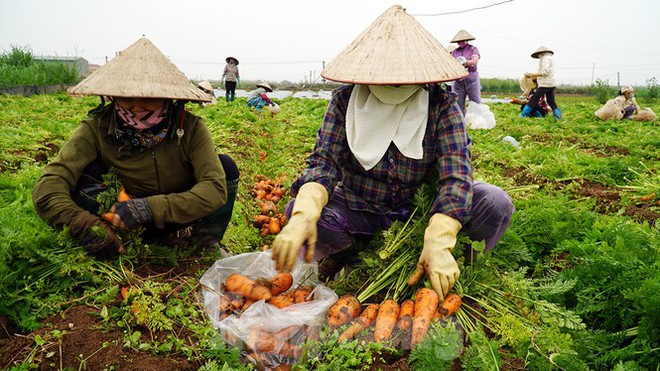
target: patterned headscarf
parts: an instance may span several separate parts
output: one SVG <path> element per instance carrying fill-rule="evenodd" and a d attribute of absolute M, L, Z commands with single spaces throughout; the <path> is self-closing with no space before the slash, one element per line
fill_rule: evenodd
<path fill-rule="evenodd" d="M 158 125 L 167 115 L 169 107 L 169 101 L 165 101 L 165 103 L 159 108 L 155 110 L 136 113 L 126 109 L 115 103 L 115 108 L 120 118 L 128 125 L 138 130 L 145 130 Z"/>

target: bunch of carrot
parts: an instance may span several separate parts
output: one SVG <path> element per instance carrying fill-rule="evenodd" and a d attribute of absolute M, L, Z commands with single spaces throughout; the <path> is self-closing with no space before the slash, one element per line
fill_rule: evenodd
<path fill-rule="evenodd" d="M 437 292 L 427 288 L 422 288 L 417 291 L 414 301 L 409 299 L 404 301 L 400 304 L 391 299 L 384 300 L 381 304 L 368 304 L 363 311 L 361 305 L 355 297 L 347 295 L 342 297 L 329 308 L 327 315 L 328 324 L 332 328 L 338 328 L 343 325 L 351 323 L 339 336 L 339 341 L 349 340 L 374 325 L 373 339 L 378 342 L 384 342 L 393 338 L 395 328 L 401 333 L 409 333 L 411 338 L 410 346 L 413 347 L 421 341 L 427 333 L 431 323 L 445 317 L 451 316 L 461 305 L 461 298 L 455 294 L 449 294 L 441 304 Z"/>
<path fill-rule="evenodd" d="M 232 314 L 239 315 L 249 308 L 253 303 L 259 300 L 265 300 L 267 303 L 279 308 L 283 308 L 295 304 L 311 301 L 313 288 L 307 285 L 300 285 L 294 289 L 290 290 L 293 284 L 293 276 L 289 273 L 284 272 L 277 274 L 270 279 L 260 278 L 253 279 L 244 275 L 236 273 L 232 274 L 226 278 L 224 285 L 224 291 L 220 296 L 220 300 L 219 304 L 220 314 L 219 319 L 222 320 Z"/>
<path fill-rule="evenodd" d="M 262 175 L 257 175 L 256 181 L 253 185 L 251 192 L 261 211 L 258 215 L 254 217 L 254 222 L 256 227 L 261 229 L 261 236 L 279 234 L 282 226 L 286 223 L 286 216 L 278 211 L 277 204 L 284 195 L 285 191 L 282 185 L 283 176 L 276 180 L 269 179 Z"/>

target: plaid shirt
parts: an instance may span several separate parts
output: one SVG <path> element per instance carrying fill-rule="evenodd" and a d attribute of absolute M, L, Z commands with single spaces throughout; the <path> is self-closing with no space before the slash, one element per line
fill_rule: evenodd
<path fill-rule="evenodd" d="M 427 129 L 423 141 L 423 158 L 419 160 L 406 158 L 392 142 L 386 153 L 376 166 L 367 172 L 353 155 L 348 146 L 345 127 L 345 116 L 353 85 L 342 86 L 334 91 L 322 125 L 318 131 L 316 144 L 313 152 L 307 159 L 307 166 L 300 177 L 291 185 L 294 197 L 302 184 L 313 181 L 322 184 L 331 196 L 336 185 L 344 188 L 347 205 L 352 210 L 385 214 L 410 206 L 419 187 L 431 176 L 437 177 L 436 187 L 437 191 L 432 209 L 432 213 L 442 213 L 452 217 L 465 224 L 470 218 L 473 191 L 472 187 L 473 177 L 471 161 L 471 140 L 465 129 L 463 117 L 454 96 L 440 88 L 438 84 L 428 85 L 429 93 L 429 108 Z"/>

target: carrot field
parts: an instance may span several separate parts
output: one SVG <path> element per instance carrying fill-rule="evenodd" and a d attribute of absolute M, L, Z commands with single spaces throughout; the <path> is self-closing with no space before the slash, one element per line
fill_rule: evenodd
<path fill-rule="evenodd" d="M 506 103 L 489 103 L 498 124 L 491 130 L 471 130 L 475 179 L 498 185 L 509 193 L 516 209 L 511 225 L 494 251 L 468 264 L 463 255 L 465 245 L 483 251 L 483 244 L 460 237 L 454 253 L 462 271 L 454 290 L 464 302 L 450 320 L 437 322 L 414 350 L 403 349 L 392 342 L 373 342 L 373 329 L 350 341 L 338 342 L 340 330 L 324 326 L 317 338 L 307 340 L 293 370 L 361 369 L 366 370 L 660 370 L 660 127 L 657 122 L 599 121 L 593 113 L 601 104 L 589 96 L 558 96 L 558 103 L 564 113 L 564 120 L 519 118 L 519 106 Z M 89 257 L 65 232 L 48 227 L 35 213 L 30 194 L 44 166 L 54 157 L 87 112 L 98 104 L 98 98 L 72 98 L 63 93 L 27 97 L 0 95 L 0 365 L 0 369 L 15 370 L 40 369 L 117 370 L 138 369 L 227 370 L 256 368 L 241 350 L 226 344 L 202 308 L 200 278 L 217 260 L 227 256 L 259 251 L 271 244 L 275 234 L 263 233 L 253 220 L 262 210 L 252 195 L 256 179 L 279 180 L 286 193 L 275 203 L 281 211 L 290 198 L 289 187 L 304 167 L 325 112 L 327 100 L 287 98 L 277 101 L 282 110 L 274 117 L 247 108 L 243 98 L 206 107 L 187 105 L 208 124 L 219 152 L 232 155 L 240 169 L 239 191 L 231 222 L 220 247 L 205 250 L 145 245 L 135 236 L 126 236 L 128 252 L 115 260 L 100 261 Z M 427 220 L 428 190 L 422 189 L 414 200 L 419 212 L 410 224 L 395 224 L 391 230 L 381 233 L 352 260 L 351 265 L 324 283 L 338 295 L 352 294 L 364 305 L 394 298 L 399 303 L 415 294 L 400 279 L 417 261 Z M 660 103 L 638 99 L 640 104 L 660 113 Z M 501 140 L 510 135 L 520 143 L 520 149 Z"/>

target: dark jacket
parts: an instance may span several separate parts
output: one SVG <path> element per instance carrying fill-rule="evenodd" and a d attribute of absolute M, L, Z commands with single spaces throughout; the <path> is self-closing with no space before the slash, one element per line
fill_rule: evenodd
<path fill-rule="evenodd" d="M 115 137 L 115 115 L 113 105 L 108 105 L 100 112 L 89 115 L 74 132 L 53 162 L 47 165 L 33 192 L 33 201 L 38 214 L 49 223 L 56 226 L 68 225 L 78 213 L 83 211 L 72 199 L 71 195 L 85 167 L 96 159 L 111 167 L 116 168 L 121 183 L 132 197 L 148 197 L 156 226 L 161 227 L 166 223 L 188 223 L 210 214 L 227 202 L 227 185 L 224 171 L 218 157 L 210 132 L 201 119 L 190 112 L 185 112 L 183 127 L 184 133 L 179 144 L 175 133 L 178 126 L 178 113 L 170 123 L 167 138 L 149 150 L 135 154 L 129 146 L 120 146 Z"/>

